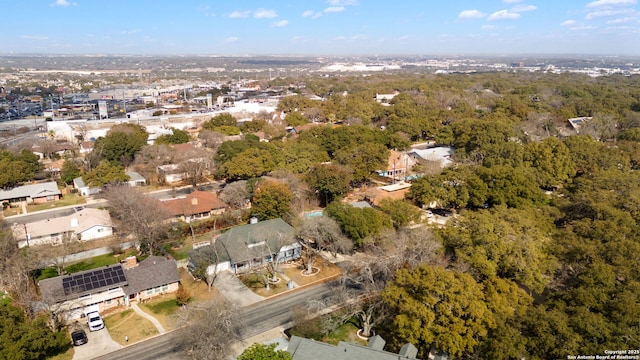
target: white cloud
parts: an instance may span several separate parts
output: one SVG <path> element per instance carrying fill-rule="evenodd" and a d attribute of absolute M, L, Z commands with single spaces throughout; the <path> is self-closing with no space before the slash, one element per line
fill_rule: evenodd
<path fill-rule="evenodd" d="M 326 1 L 329 5 L 334 6 L 356 6 L 358 5 L 358 1 L 356 0 L 328 0 Z"/>
<path fill-rule="evenodd" d="M 271 25 L 271 27 L 284 27 L 288 25 L 288 20 L 280 20 L 282 21 L 273 22 Z"/>
<path fill-rule="evenodd" d="M 36 40 L 41 41 L 48 40 L 48 37 L 46 36 L 27 35 L 26 35 L 22 35 L 21 38 L 27 40 Z"/>
<path fill-rule="evenodd" d="M 567 20 L 562 23 L 561 22 L 561 26 L 574 26 L 578 24 L 578 22 L 574 20 Z"/>
<path fill-rule="evenodd" d="M 518 3 L 522 1 L 523 0 L 503 0 L 504 3 Z"/>
<path fill-rule="evenodd" d="M 52 4 L 52 6 L 60 6 L 65 7 L 73 5 L 77 5 L 77 3 L 73 2 L 71 3 L 66 0 L 56 0 L 55 3 Z"/>
<path fill-rule="evenodd" d="M 250 13 L 250 11 L 233 11 L 227 16 L 230 18 L 245 18 L 249 17 Z"/>
<path fill-rule="evenodd" d="M 512 12 L 516 12 L 518 13 L 522 12 L 533 11 L 537 9 L 537 7 L 533 5 L 529 5 L 521 4 L 523 5 L 518 5 L 513 7 L 511 10 Z"/>
<path fill-rule="evenodd" d="M 458 18 L 459 19 L 477 19 L 485 17 L 487 15 L 475 9 L 471 10 L 464 10 L 459 13 Z"/>
<path fill-rule="evenodd" d="M 493 25 L 485 25 L 481 26 L 481 29 L 484 30 L 494 30 L 498 28 L 497 26 Z"/>
<path fill-rule="evenodd" d="M 326 8 L 323 10 L 325 13 L 329 13 L 340 12 L 344 11 L 346 9 L 342 6 L 339 6 L 335 7 L 330 7 Z"/>
<path fill-rule="evenodd" d="M 620 18 L 614 19 L 607 21 L 607 24 L 622 24 L 627 23 L 638 22 L 640 19 L 637 18 L 639 17 L 623 17 L 625 18 Z"/>
<path fill-rule="evenodd" d="M 229 37 L 225 39 L 224 42 L 225 42 L 229 43 L 236 42 L 240 39 L 237 37 Z"/>
<path fill-rule="evenodd" d="M 273 10 L 259 9 L 254 12 L 254 13 L 253 17 L 258 19 L 273 18 L 277 17 L 277 12 Z"/>
<path fill-rule="evenodd" d="M 131 35 L 139 32 L 141 30 L 137 29 L 133 29 L 131 30 L 125 30 L 121 31 L 121 34 L 126 35 Z"/>
<path fill-rule="evenodd" d="M 598 0 L 588 3 L 586 6 L 587 8 L 602 7 L 618 6 L 625 5 L 635 5 L 637 1 L 638 0 Z"/>
<path fill-rule="evenodd" d="M 520 18 L 520 13 L 510 12 L 507 10 L 502 10 L 493 13 L 489 15 L 487 19 L 488 21 L 503 20 L 514 20 Z"/>
<path fill-rule="evenodd" d="M 302 14 L 302 17 L 307 17 L 312 18 L 314 19 L 322 16 L 322 12 L 317 12 L 309 10 L 308 11 L 304 11 Z"/>
<path fill-rule="evenodd" d="M 333 39 L 337 41 L 339 41 L 347 39 L 343 36 L 337 36 Z"/>
<path fill-rule="evenodd" d="M 352 40 L 358 41 L 362 40 L 366 40 L 369 38 L 365 35 L 355 35 L 350 38 Z"/>
<path fill-rule="evenodd" d="M 585 17 L 587 20 L 591 20 L 600 17 L 605 17 L 621 15 L 628 15 L 635 14 L 635 10 L 631 9 L 620 9 L 616 10 L 604 10 L 596 11 L 588 13 Z"/>

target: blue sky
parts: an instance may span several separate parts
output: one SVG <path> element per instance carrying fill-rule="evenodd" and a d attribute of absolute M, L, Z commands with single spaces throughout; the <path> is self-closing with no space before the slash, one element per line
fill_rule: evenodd
<path fill-rule="evenodd" d="M 186 54 L 243 55 L 412 55 L 480 54 L 579 54 L 640 55 L 640 8 L 635 0 L 444 0 L 258 0 L 232 1 L 208 0 L 0 0 L 2 23 L 0 30 L 0 53 L 181 55 Z"/>

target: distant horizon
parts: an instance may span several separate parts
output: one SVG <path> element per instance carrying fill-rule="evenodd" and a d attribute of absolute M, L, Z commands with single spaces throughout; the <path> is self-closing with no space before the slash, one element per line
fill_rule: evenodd
<path fill-rule="evenodd" d="M 620 58 L 640 58 L 640 54 L 626 54 L 622 53 L 616 54 L 580 53 L 453 53 L 409 54 L 338 54 L 334 55 L 328 54 L 226 54 L 207 54 L 187 53 L 183 54 L 141 53 L 62 53 L 6 53 L 0 52 L 0 57 L 22 56 L 27 57 L 90 57 L 94 58 L 105 57 L 200 57 L 223 58 L 257 58 L 261 57 L 306 58 L 355 58 L 362 57 L 373 58 L 377 57 L 384 58 L 392 58 L 433 57 L 463 57 L 467 58 L 480 57 L 505 58 L 518 57 L 526 57 L 547 58 L 551 57 L 568 58 L 599 57 Z"/>
<path fill-rule="evenodd" d="M 428 1 L 407 0 L 390 3 L 379 0 L 311 0 L 303 2 L 285 2 L 274 0 L 246 0 L 230 2 L 218 2 L 211 0 L 184 0 L 179 3 L 160 3 L 149 0 L 128 1 L 50 0 L 34 2 L 26 1 L 0 0 L 3 13 L 2 55 L 19 54 L 101 54 L 149 56 L 244 56 L 415 56 L 459 54 L 476 54 L 482 56 L 537 54 L 584 54 L 590 56 L 640 56 L 640 8 L 636 0 L 489 0 L 485 1 L 455 0 L 434 4 Z"/>

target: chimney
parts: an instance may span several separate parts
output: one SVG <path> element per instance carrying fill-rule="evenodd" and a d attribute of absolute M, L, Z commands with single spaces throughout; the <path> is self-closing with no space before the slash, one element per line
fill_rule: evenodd
<path fill-rule="evenodd" d="M 70 222 L 70 226 L 72 227 L 76 227 L 79 226 L 79 222 L 77 218 L 71 218 Z"/>
<path fill-rule="evenodd" d="M 413 344 L 409 343 L 407 343 L 401 347 L 399 354 L 400 355 L 410 359 L 415 359 L 417 356 L 418 350 Z"/>
<path fill-rule="evenodd" d="M 136 256 L 130 256 L 126 258 L 125 261 L 124 267 L 127 269 L 129 269 L 133 268 L 137 266 L 137 260 Z"/>
<path fill-rule="evenodd" d="M 198 199 L 196 197 L 192 197 L 191 200 L 191 204 L 195 206 L 196 205 L 198 205 Z"/>

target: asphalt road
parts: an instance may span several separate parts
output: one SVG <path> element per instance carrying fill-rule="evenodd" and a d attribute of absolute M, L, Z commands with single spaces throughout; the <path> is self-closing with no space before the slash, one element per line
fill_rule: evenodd
<path fill-rule="evenodd" d="M 331 282 L 317 286 L 298 290 L 292 293 L 265 300 L 243 309 L 244 313 L 245 329 L 242 333 L 243 340 L 280 326 L 289 327 L 292 322 L 292 310 L 305 305 L 311 300 L 326 300 L 332 295 Z M 121 360 L 153 360 L 157 359 L 168 360 L 187 359 L 183 349 L 179 347 L 176 338 L 180 332 L 171 332 L 166 334 L 132 345 L 95 359 L 102 360 L 116 359 Z"/>

